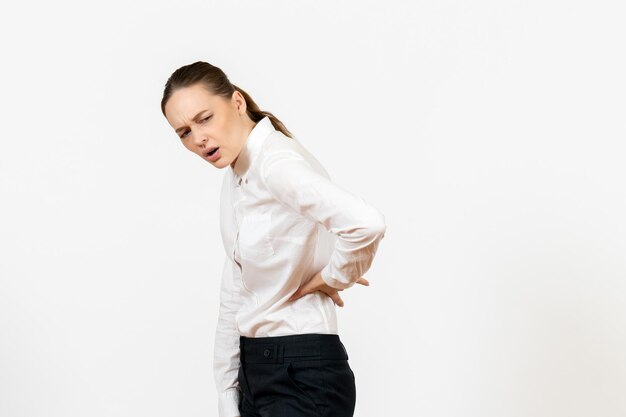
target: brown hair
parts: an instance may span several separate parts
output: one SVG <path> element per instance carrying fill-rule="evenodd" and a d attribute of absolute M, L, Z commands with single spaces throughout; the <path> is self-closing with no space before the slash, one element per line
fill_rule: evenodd
<path fill-rule="evenodd" d="M 293 136 L 280 120 L 270 112 L 261 110 L 248 93 L 239 87 L 231 83 L 226 75 L 221 69 L 206 62 L 200 61 L 183 66 L 174 71 L 167 81 L 165 85 L 161 106 L 162 113 L 165 117 L 165 105 L 175 90 L 199 83 L 202 83 L 207 90 L 226 99 L 230 99 L 235 90 L 240 92 L 243 96 L 246 102 L 247 113 L 251 120 L 256 123 L 268 115 L 274 128 L 280 131 L 288 137 L 293 138 Z"/>

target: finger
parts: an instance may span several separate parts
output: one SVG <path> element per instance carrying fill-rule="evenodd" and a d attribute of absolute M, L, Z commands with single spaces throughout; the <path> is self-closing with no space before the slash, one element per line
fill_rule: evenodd
<path fill-rule="evenodd" d="M 300 288 L 299 290 L 294 293 L 287 301 L 290 302 L 294 301 L 302 297 L 304 294 L 301 290 Z"/>
<path fill-rule="evenodd" d="M 334 303 L 340 307 L 344 307 L 344 303 L 340 296 L 338 292 L 334 292 L 328 295 L 333 299 Z"/>
<path fill-rule="evenodd" d="M 298 288 L 298 290 L 292 295 L 288 301 L 294 301 L 306 295 L 311 292 L 312 292 L 310 288 L 306 287 L 308 286 L 306 285 L 303 286 Z"/>
<path fill-rule="evenodd" d="M 311 279 L 304 284 L 300 287 L 298 289 L 288 300 L 288 302 L 293 301 L 303 296 L 316 290 L 315 284 L 313 279 Z"/>
<path fill-rule="evenodd" d="M 361 277 L 355 282 L 362 285 L 369 286 L 369 281 L 363 277 Z"/>

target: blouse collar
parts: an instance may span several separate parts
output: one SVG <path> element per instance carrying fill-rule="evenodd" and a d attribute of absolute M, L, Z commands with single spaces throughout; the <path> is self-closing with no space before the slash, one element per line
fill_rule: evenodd
<path fill-rule="evenodd" d="M 265 116 L 255 124 L 244 144 L 241 151 L 238 156 L 235 164 L 232 168 L 236 184 L 240 184 L 242 180 L 245 180 L 250 166 L 258 154 L 264 141 L 275 129 L 272 124 L 269 116 Z"/>

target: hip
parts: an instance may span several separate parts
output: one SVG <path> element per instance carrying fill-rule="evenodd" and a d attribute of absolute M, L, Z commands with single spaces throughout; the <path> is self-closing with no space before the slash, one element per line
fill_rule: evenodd
<path fill-rule="evenodd" d="M 240 357 L 239 384 L 241 391 L 240 407 L 244 417 L 246 410 L 258 412 L 263 409 L 270 415 L 281 415 L 279 410 L 290 410 L 292 416 L 353 416 L 356 399 L 356 390 L 355 375 L 349 364 L 347 350 L 337 334 L 308 333 L 283 336 L 249 338 L 240 335 Z"/>

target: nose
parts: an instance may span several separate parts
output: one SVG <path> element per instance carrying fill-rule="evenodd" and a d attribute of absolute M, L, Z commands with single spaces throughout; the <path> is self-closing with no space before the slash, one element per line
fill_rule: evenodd
<path fill-rule="evenodd" d="M 200 146 L 198 147 L 204 146 L 205 143 L 208 142 L 208 138 L 206 137 L 205 133 L 199 131 L 197 135 L 195 135 L 195 142 L 196 146 Z"/>

